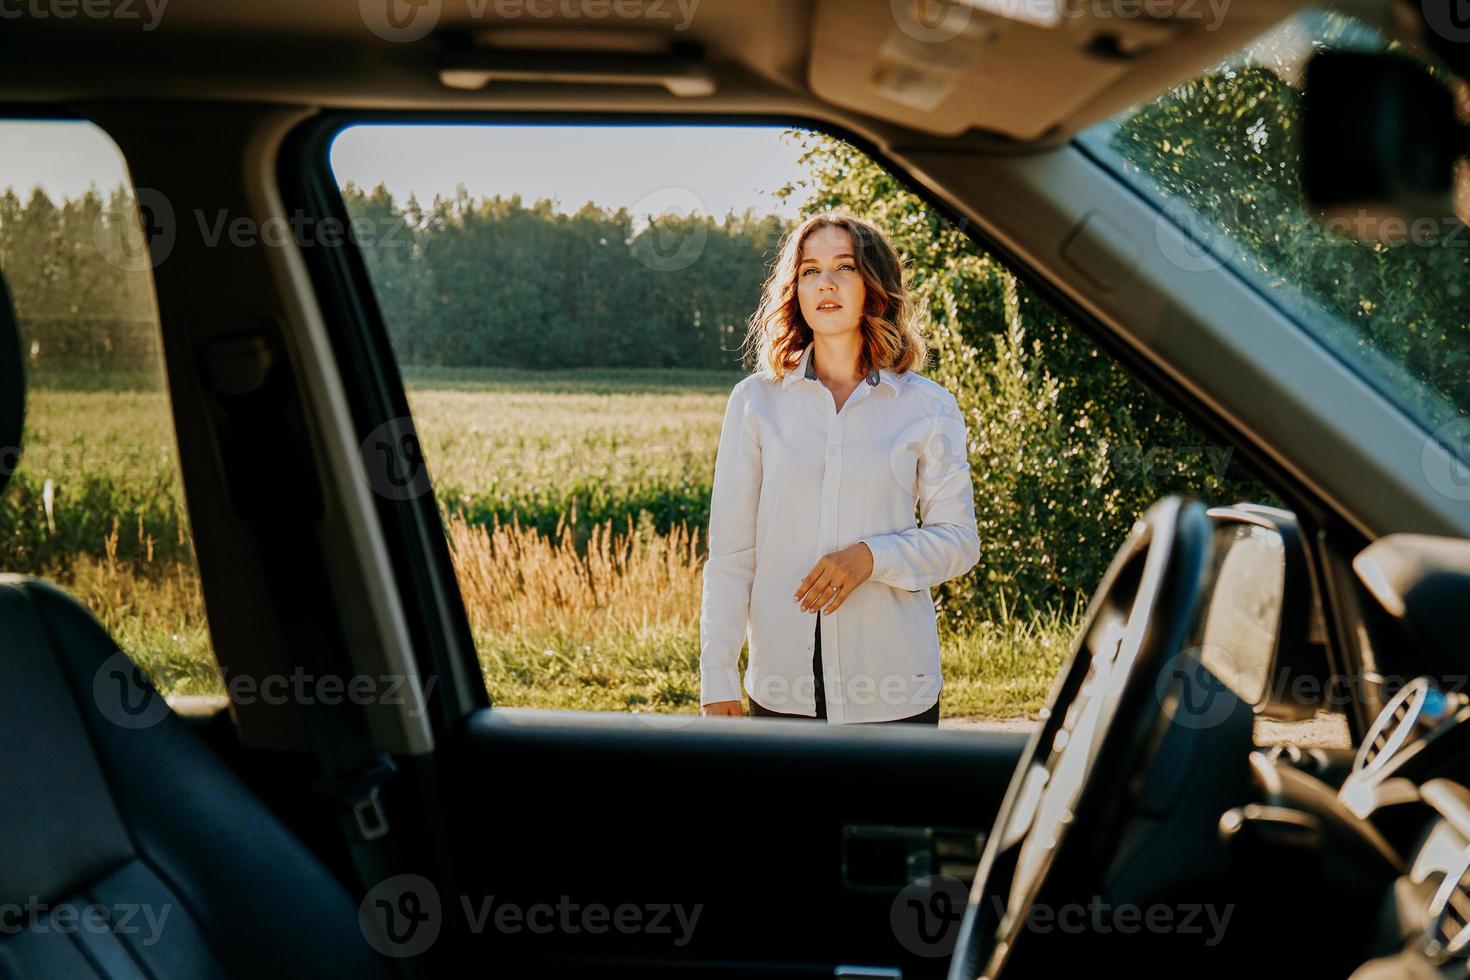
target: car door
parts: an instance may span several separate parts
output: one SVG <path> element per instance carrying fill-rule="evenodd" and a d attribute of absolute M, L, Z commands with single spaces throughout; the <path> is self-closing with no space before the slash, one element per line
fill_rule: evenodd
<path fill-rule="evenodd" d="M 669 720 L 490 708 L 472 715 L 445 754 L 443 774 L 461 905 L 473 961 L 537 975 L 833 975 L 838 967 L 862 968 L 851 976 L 942 976 L 981 845 L 1027 736 L 1004 732 L 864 730 L 781 721 L 758 725 L 742 718 Z"/>
<path fill-rule="evenodd" d="M 415 909 L 436 908 L 445 929 L 459 933 L 469 962 L 535 975 L 800 975 L 941 976 L 963 907 L 967 884 L 1027 736 L 1026 730 L 908 730 L 708 718 L 688 714 L 577 712 L 486 706 L 483 681 L 446 643 L 438 652 L 441 702 L 463 706 L 443 719 L 434 763 L 453 882 L 404 879 L 389 886 L 386 900 L 409 937 Z M 352 249 L 306 250 L 344 364 L 349 364 L 363 413 L 360 432 L 381 432 L 384 420 L 413 417 L 363 255 Z M 377 495 L 390 536 L 426 544 L 408 566 L 420 606 L 464 616 L 433 495 Z M 331 174 L 319 165 L 326 145 L 345 119 L 300 129 L 282 151 L 282 160 L 314 161 L 287 184 L 305 208 L 350 224 Z M 415 460 L 405 457 L 394 467 L 411 474 Z"/>
<path fill-rule="evenodd" d="M 414 414 L 363 254 L 340 234 L 352 221 L 326 162 L 329 142 L 347 121 L 281 109 L 172 106 L 143 116 L 97 111 L 120 141 L 140 183 L 161 193 L 179 217 L 172 256 L 155 269 L 182 461 L 212 619 L 240 626 L 215 632 L 220 664 L 234 675 L 319 661 L 326 640 L 362 673 L 408 684 L 421 695 L 407 709 L 384 698 L 367 705 L 361 732 L 397 763 L 382 792 L 390 833 L 357 841 L 336 856 L 339 874 L 357 880 L 366 917 L 381 916 L 385 955 L 570 976 L 591 973 L 941 975 L 973 867 L 1027 736 L 1015 731 L 882 730 L 651 714 L 588 714 L 491 706 L 442 516 L 414 437 Z M 234 721 L 252 751 L 304 746 L 314 717 L 236 698 Z M 159 134 L 189 125 L 210 167 L 176 157 Z M 278 366 L 269 398 L 240 400 L 261 363 Z M 287 213 L 307 217 L 307 230 L 268 240 Z M 260 230 L 235 240 L 236 217 Z M 348 862 L 366 843 L 374 860 Z M 266 561 L 249 541 L 266 537 Z"/>
<path fill-rule="evenodd" d="M 509 288 L 541 274 L 518 264 L 513 250 L 477 265 L 464 238 L 435 254 L 453 276 L 415 294 L 416 276 L 437 274 L 389 243 L 402 233 L 379 191 L 359 194 L 349 209 L 340 174 L 325 163 L 347 143 L 352 126 L 380 126 L 393 136 L 377 149 L 423 138 L 448 159 L 461 158 L 437 131 L 412 129 L 439 117 L 342 115 L 300 126 L 280 150 L 280 172 L 289 207 L 359 230 L 357 248 L 304 248 L 339 363 L 345 366 L 367 463 L 374 465 L 375 504 L 395 554 L 410 621 L 418 623 L 439 684 L 434 771 L 453 880 L 398 879 L 377 896 L 409 949 L 422 938 L 414 922 L 435 923 L 463 939 L 467 961 L 552 974 L 942 976 L 977 858 L 1026 740 L 1029 726 L 931 731 L 701 718 L 690 712 L 571 712 L 487 704 L 481 668 L 497 686 L 533 703 L 545 693 L 514 686 L 498 663 L 507 653 L 458 627 L 466 616 L 484 633 L 484 609 L 465 609 L 479 586 L 458 582 L 430 477 L 446 482 L 452 548 L 467 547 L 471 536 L 455 509 L 474 508 L 474 490 L 452 476 L 457 463 L 434 465 L 498 422 L 491 411 L 451 417 L 441 406 L 464 391 L 424 397 L 422 378 L 466 387 L 481 383 L 461 366 L 484 352 L 442 345 L 437 356 L 461 362 L 418 364 L 425 346 L 473 335 L 492 314 L 514 317 L 541 297 Z M 527 228 L 531 220 L 502 199 L 478 206 L 459 193 L 452 203 L 435 202 L 430 228 L 523 220 L 519 233 L 566 261 Z M 641 260 L 656 272 L 650 318 L 675 290 L 667 281 L 687 264 L 677 241 Z M 595 291 L 579 273 L 609 241 L 585 230 L 564 289 L 573 294 Z M 426 306 L 454 311 L 441 333 L 404 328 Z M 593 661 L 576 660 L 593 704 L 608 704 L 594 689 L 610 682 Z M 577 417 L 591 429 L 617 409 L 611 399 Z M 526 467 L 496 457 L 499 482 L 520 475 Z M 597 640 L 592 659 L 616 653 L 611 636 Z M 490 129 L 492 122 L 460 118 L 456 130 Z M 552 684 L 553 675 L 520 660 L 519 669 Z M 1096 545 L 1111 554 L 1108 536 L 1092 525 Z M 500 137 L 508 148 L 531 137 L 514 132 Z M 552 661 L 569 655 L 552 642 L 544 652 Z M 504 292 L 474 292 L 486 281 L 507 286 Z M 533 357 L 539 351 L 511 348 L 505 356 Z M 520 441 L 549 451 L 531 431 Z M 467 303 L 475 295 L 515 298 Z M 542 346 L 571 354 L 548 336 Z M 413 249 L 445 248 L 438 238 Z M 1150 400 L 1146 417 L 1162 417 Z"/>

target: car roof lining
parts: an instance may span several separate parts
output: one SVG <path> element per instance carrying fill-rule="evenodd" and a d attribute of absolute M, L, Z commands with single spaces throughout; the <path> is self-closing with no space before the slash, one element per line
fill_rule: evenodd
<path fill-rule="evenodd" d="M 70 18 L 23 16 L 6 21 L 7 39 L 28 56 L 0 63 L 0 86 L 13 101 L 63 101 L 93 97 L 100 90 L 119 100 L 177 98 L 180 78 L 187 77 L 190 98 L 344 108 L 593 110 L 615 103 L 624 110 L 764 113 L 841 111 L 852 122 L 884 123 L 914 136 L 969 137 L 1000 145 L 1046 146 L 1177 84 L 1224 58 L 1302 5 L 1295 0 L 1092 0 L 1052 28 L 1039 27 L 971 9 L 979 0 L 819 0 L 795 6 L 780 0 L 690 0 L 695 12 L 681 29 L 677 0 L 431 0 L 439 15 L 425 36 L 400 43 L 378 36 L 364 19 L 373 2 L 260 0 L 244 6 L 225 0 L 162 4 L 157 23 L 147 28 L 147 0 L 102 0 L 138 12 L 138 18 Z M 595 55 L 599 49 L 651 50 L 650 39 L 670 50 L 694 51 L 716 80 L 714 95 L 680 99 L 659 86 L 617 86 L 519 81 L 493 82 L 481 91 L 463 91 L 442 84 L 439 73 L 450 54 L 468 52 L 491 61 L 508 46 L 531 60 Z M 945 3 L 984 28 L 959 34 L 924 34 L 906 4 Z M 919 102 L 939 100 L 929 109 L 915 103 L 925 61 L 954 66 Z M 642 17 L 590 17 L 595 4 L 630 4 Z M 495 17 L 474 12 L 539 9 L 551 16 Z M 1212 1 L 1223 5 L 1217 24 L 1210 15 Z"/>

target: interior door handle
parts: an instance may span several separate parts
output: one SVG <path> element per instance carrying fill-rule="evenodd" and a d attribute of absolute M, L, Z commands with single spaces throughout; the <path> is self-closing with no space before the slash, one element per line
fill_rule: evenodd
<path fill-rule="evenodd" d="M 842 878 L 845 887 L 858 890 L 898 890 L 919 879 L 939 875 L 952 877 L 968 883 L 972 878 L 984 849 L 986 834 L 973 829 L 890 825 L 850 825 L 843 827 Z"/>

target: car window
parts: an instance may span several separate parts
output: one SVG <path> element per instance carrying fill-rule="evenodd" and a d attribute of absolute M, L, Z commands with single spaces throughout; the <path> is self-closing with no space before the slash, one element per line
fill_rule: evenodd
<path fill-rule="evenodd" d="M 0 497 L 0 570 L 51 578 L 84 603 L 165 694 L 222 693 L 209 641 L 180 476 L 168 394 L 164 382 L 149 252 L 135 195 L 118 148 L 100 129 L 82 121 L 0 121 L 0 270 L 9 285 L 19 322 L 28 388 L 26 424 L 18 466 Z"/>
<path fill-rule="evenodd" d="M 689 715 L 700 708 L 700 601 L 717 452 L 731 390 L 752 371 L 741 345 L 784 234 L 811 213 L 841 209 L 879 225 L 908 263 L 931 354 L 920 374 L 952 393 L 965 421 L 981 556 L 974 568 L 931 589 L 941 646 L 944 724 L 1030 717 L 1041 704 L 1073 634 L 1081 607 L 1135 518 L 1164 493 L 1189 491 L 1210 500 L 1272 499 L 1244 470 L 1232 447 L 1215 444 L 1126 374 L 1002 265 L 855 147 L 823 133 L 767 126 L 357 125 L 338 135 L 329 154 L 406 384 L 422 453 L 441 510 L 489 692 L 497 705 Z"/>
<path fill-rule="evenodd" d="M 1224 266 L 1244 276 L 1338 356 L 1470 463 L 1470 232 L 1463 221 L 1470 215 L 1470 198 L 1458 193 L 1453 214 L 1385 229 L 1387 242 L 1363 243 L 1351 238 L 1353 216 L 1341 215 L 1324 224 L 1312 217 L 1300 196 L 1300 82 L 1309 56 L 1318 49 L 1382 50 L 1389 43 L 1363 24 L 1343 14 L 1312 10 L 1293 17 L 1225 63 L 1145 104 L 1083 132 L 1078 143 L 1160 207 L 1161 219 L 1185 228 L 1193 245 L 1187 249 L 1164 248 L 1169 258 L 1184 269 L 1209 274 Z"/>

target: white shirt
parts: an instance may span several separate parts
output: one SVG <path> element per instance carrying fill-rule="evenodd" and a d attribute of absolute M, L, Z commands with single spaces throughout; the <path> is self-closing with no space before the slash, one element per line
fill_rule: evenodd
<path fill-rule="evenodd" d="M 736 384 L 728 400 L 716 460 L 701 607 L 701 703 L 739 699 L 741 686 L 737 663 L 743 641 L 750 641 L 744 691 L 763 706 L 787 713 L 815 716 L 813 658 L 816 611 L 806 612 L 792 599 L 799 584 L 821 557 L 863 540 L 874 554 L 874 570 L 834 614 L 820 616 L 823 672 L 829 722 L 881 722 L 915 715 L 936 704 L 942 684 L 936 614 L 929 588 L 970 571 L 980 558 L 964 418 L 952 393 L 921 375 L 878 370 L 857 386 L 838 413 L 833 395 L 812 372 L 810 344 L 795 369 L 779 382 L 768 368 Z"/>

